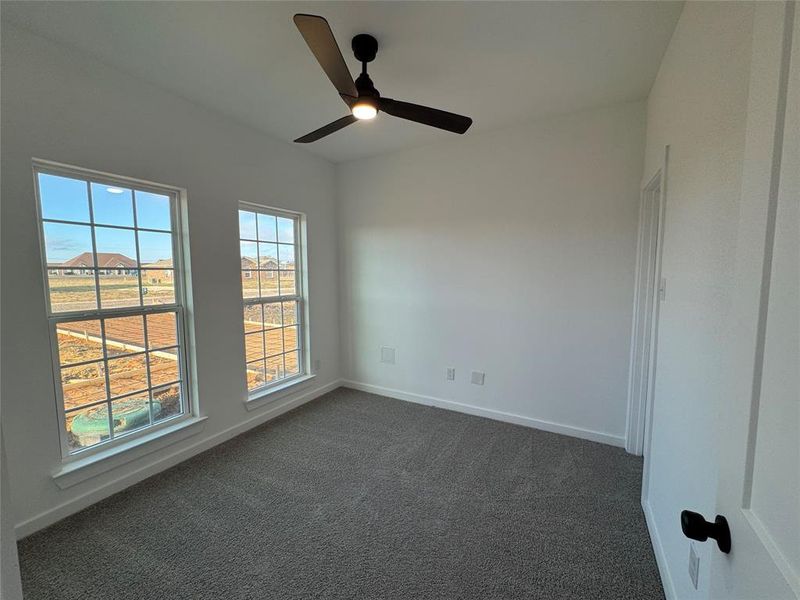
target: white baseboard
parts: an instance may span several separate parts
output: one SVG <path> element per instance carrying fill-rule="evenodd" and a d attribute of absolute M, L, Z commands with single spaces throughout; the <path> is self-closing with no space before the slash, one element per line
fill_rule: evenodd
<path fill-rule="evenodd" d="M 18 540 L 29 535 L 145 479 L 266 422 L 341 386 L 341 380 L 337 379 L 330 383 L 307 391 L 291 398 L 279 398 L 274 405 L 266 404 L 252 417 L 189 446 L 163 453 L 158 457 L 137 469 L 79 496 L 36 515 L 16 525 L 15 530 Z M 147 455 L 152 459 L 154 455 Z"/>
<path fill-rule="evenodd" d="M 555 423 L 514 414 L 438 398 L 350 380 L 342 380 L 341 386 L 411 402 L 440 408 L 524 426 L 619 447 L 625 447 L 625 438 L 605 433 L 572 426 Z"/>
<path fill-rule="evenodd" d="M 660 575 L 666 600 L 676 600 L 677 598 L 671 575 L 664 551 L 652 511 L 650 504 L 643 500 L 642 505 L 650 538 Z"/>

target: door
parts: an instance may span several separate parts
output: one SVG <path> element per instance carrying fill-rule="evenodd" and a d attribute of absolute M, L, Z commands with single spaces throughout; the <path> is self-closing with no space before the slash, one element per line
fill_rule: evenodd
<path fill-rule="evenodd" d="M 800 14 L 794 3 L 764 2 L 756 7 L 737 252 L 727 349 L 730 369 L 725 372 L 729 393 L 720 402 L 718 442 L 720 471 L 717 493 L 717 512 L 728 519 L 732 544 L 730 553 L 715 552 L 712 560 L 710 588 L 712 597 L 773 600 L 800 599 L 800 207 Z"/>

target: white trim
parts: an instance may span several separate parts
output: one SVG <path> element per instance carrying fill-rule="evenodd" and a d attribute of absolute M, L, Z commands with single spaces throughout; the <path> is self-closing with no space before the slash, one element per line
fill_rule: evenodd
<path fill-rule="evenodd" d="M 59 488 L 66 489 L 156 451 L 201 432 L 208 417 L 192 417 L 172 424 L 168 427 L 161 428 L 156 431 L 148 431 L 147 435 L 104 449 L 104 451 L 75 460 L 63 464 L 52 476 Z"/>
<path fill-rule="evenodd" d="M 245 406 L 248 411 L 252 411 L 282 399 L 291 394 L 296 392 L 295 386 L 308 383 L 317 377 L 315 374 L 307 374 L 290 378 L 282 381 L 277 385 L 265 389 L 261 388 L 262 392 L 261 394 L 249 397 L 244 402 Z"/>
<path fill-rule="evenodd" d="M 618 447 L 624 447 L 625 443 L 624 437 L 568 425 L 556 423 L 524 416 L 443 399 L 350 380 L 342 380 L 341 386 L 414 403 L 421 404 L 509 423 L 606 444 Z"/>
<path fill-rule="evenodd" d="M 647 181 L 640 193 L 638 236 L 630 349 L 627 413 L 626 418 L 626 452 L 641 456 L 644 452 L 646 429 L 646 417 L 652 409 L 652 384 L 655 373 L 655 355 L 662 280 L 661 267 L 661 252 L 663 248 L 664 188 L 667 149 L 665 153 L 665 162 Z"/>
<path fill-rule="evenodd" d="M 673 582 L 669 568 L 669 564 L 666 557 L 658 530 L 655 523 L 655 518 L 650 504 L 646 501 L 642 501 L 642 507 L 645 517 L 647 528 L 650 535 L 652 545 L 666 600 L 677 600 Z"/>
<path fill-rule="evenodd" d="M 106 483 L 77 497 L 38 514 L 16 525 L 15 531 L 18 539 L 25 537 L 89 506 L 113 494 L 123 490 L 149 477 L 165 470 L 198 454 L 281 415 L 339 387 L 341 383 L 339 379 L 301 394 L 239 423 L 193 444 L 162 455 L 154 461 Z"/>

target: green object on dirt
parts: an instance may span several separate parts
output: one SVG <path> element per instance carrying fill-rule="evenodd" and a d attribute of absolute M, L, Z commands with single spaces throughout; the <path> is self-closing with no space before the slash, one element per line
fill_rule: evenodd
<path fill-rule="evenodd" d="M 141 398 L 114 400 L 112 412 L 114 429 L 116 433 L 121 433 L 150 424 L 148 400 Z M 108 436 L 108 405 L 104 404 L 89 409 L 75 417 L 72 422 L 71 430 L 74 435 L 79 436 L 95 435 Z M 161 405 L 159 401 L 153 400 L 152 404 L 154 420 L 158 417 L 161 411 Z"/>

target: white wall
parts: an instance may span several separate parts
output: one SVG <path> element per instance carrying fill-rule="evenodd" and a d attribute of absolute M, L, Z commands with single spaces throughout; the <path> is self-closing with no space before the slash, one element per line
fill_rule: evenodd
<path fill-rule="evenodd" d="M 638 206 L 644 139 L 644 103 L 631 103 L 523 124 L 514 129 L 457 137 L 440 144 L 347 163 L 337 169 L 339 203 L 343 376 L 365 389 L 623 445 Z M 398 349 L 396 365 L 380 364 L 379 349 L 384 345 Z M 484 387 L 469 384 L 472 369 L 486 372 Z M 456 382 L 445 381 L 446 367 L 456 367 Z"/>
<path fill-rule="evenodd" d="M 242 306 L 239 274 L 237 201 L 246 200 L 301 211 L 308 215 L 312 354 L 322 365 L 316 380 L 288 399 L 294 400 L 338 381 L 339 363 L 334 184 L 333 166 L 295 147 L 264 136 L 110 68 L 86 56 L 12 28 L 2 28 L 2 411 L 14 511 L 20 533 L 27 533 L 253 425 L 269 416 L 270 407 L 248 412 L 243 403 L 245 393 Z M 35 215 L 31 157 L 36 157 L 187 188 L 198 389 L 201 413 L 209 417 L 201 433 L 66 490 L 59 490 L 50 475 L 60 464 L 58 428 Z"/>
<path fill-rule="evenodd" d="M 723 340 L 724 320 L 730 307 L 732 272 L 734 264 L 749 75 L 753 6 L 748 3 L 689 3 L 685 6 L 648 100 L 644 180 L 652 176 L 662 165 L 665 144 L 671 145 L 666 186 L 666 208 L 662 273 L 667 282 L 665 300 L 661 306 L 651 448 L 645 465 L 649 486 L 644 504 L 668 596 L 682 598 L 707 597 L 710 553 L 716 551 L 712 544 L 695 544 L 701 559 L 699 592 L 693 589 L 687 571 L 689 541 L 682 534 L 678 520 L 681 509 L 693 509 L 711 518 L 714 514 L 717 472 L 715 429 L 718 401 L 724 387 Z"/>

